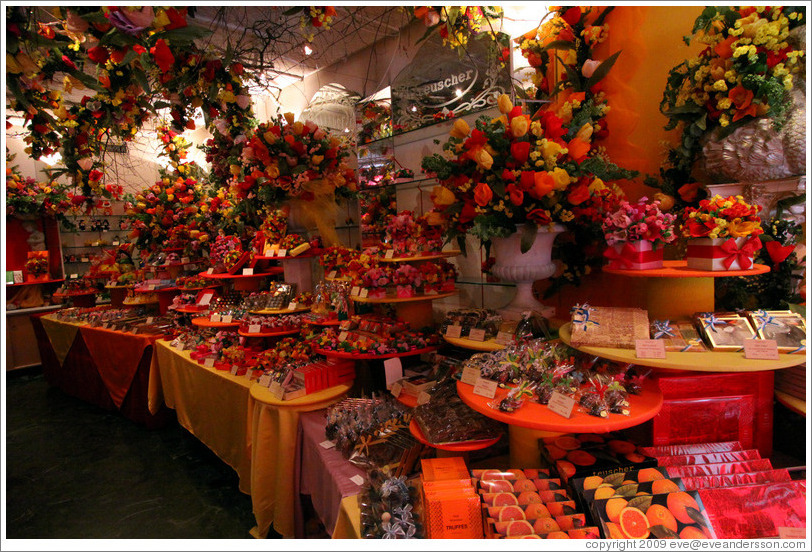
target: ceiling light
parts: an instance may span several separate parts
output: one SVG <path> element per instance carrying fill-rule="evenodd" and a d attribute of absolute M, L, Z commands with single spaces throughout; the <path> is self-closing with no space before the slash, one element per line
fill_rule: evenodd
<path fill-rule="evenodd" d="M 311 47 L 310 46 L 306 44 L 304 47 L 304 51 L 305 55 L 311 55 L 313 51 Z"/>

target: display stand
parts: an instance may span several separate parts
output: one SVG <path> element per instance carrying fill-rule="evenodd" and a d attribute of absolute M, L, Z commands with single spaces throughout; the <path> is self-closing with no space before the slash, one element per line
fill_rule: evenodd
<path fill-rule="evenodd" d="M 225 283 L 230 283 L 235 291 L 255 291 L 259 290 L 262 279 L 268 276 L 282 274 L 285 270 L 281 267 L 270 267 L 264 272 L 258 274 L 248 275 L 223 273 L 221 274 L 208 274 L 208 272 L 199 273 L 202 277 L 215 280 L 219 280 Z"/>
<path fill-rule="evenodd" d="M 706 271 L 687 268 L 687 260 L 665 261 L 662 269 L 636 270 L 602 268 L 604 273 L 635 278 L 645 278 L 646 298 L 646 307 L 652 319 L 671 319 L 690 318 L 695 312 L 711 312 L 715 310 L 714 295 L 714 278 L 725 277 L 751 276 L 769 272 L 769 266 L 754 264 L 750 270 Z"/>
<path fill-rule="evenodd" d="M 426 437 L 416 420 L 412 418 L 409 428 L 412 435 L 423 445 L 436 449 L 436 454 L 438 458 L 444 457 L 461 456 L 467 462 L 469 452 L 484 449 L 494 445 L 500 440 L 501 436 L 490 439 L 463 442 L 459 443 L 437 444 L 432 444 Z"/>
<path fill-rule="evenodd" d="M 239 321 L 227 323 L 219 322 L 213 322 L 208 318 L 204 318 L 200 317 L 198 318 L 194 318 L 190 321 L 194 325 L 203 328 L 228 329 L 238 328 L 242 323 Z"/>
<path fill-rule="evenodd" d="M 404 321 L 409 323 L 412 329 L 418 329 L 433 325 L 433 312 L 432 301 L 438 299 L 450 297 L 456 294 L 457 290 L 449 292 L 425 295 L 418 295 L 411 297 L 404 297 L 390 296 L 379 298 L 375 298 L 355 296 L 349 298 L 356 303 L 381 304 L 391 304 L 395 307 L 396 316 Z"/>
<path fill-rule="evenodd" d="M 538 439 L 560 433 L 603 433 L 637 426 L 653 418 L 663 406 L 663 396 L 656 381 L 649 380 L 644 385 L 640 395 L 630 395 L 628 399 L 630 415 L 611 414 L 605 419 L 589 415 L 576 405 L 569 419 L 554 412 L 544 405 L 529 401 L 511 414 L 489 407 L 488 403 L 501 401 L 508 394 L 508 389 L 498 389 L 493 400 L 473 393 L 474 386 L 457 381 L 457 392 L 463 402 L 473 409 L 488 417 L 509 425 L 509 430 L 511 465 L 524 468 L 537 468 L 542 466 L 538 446 Z"/>
<path fill-rule="evenodd" d="M 54 293 L 52 297 L 56 299 L 66 300 L 70 300 L 74 307 L 78 307 L 87 308 L 94 307 L 96 302 L 95 298 L 96 292 L 94 291 L 89 291 L 85 292 L 64 294 L 58 293 Z"/>
<path fill-rule="evenodd" d="M 505 346 L 499 343 L 497 343 L 495 339 L 489 339 L 482 341 L 473 340 L 468 338 L 456 338 L 443 335 L 443 339 L 450 344 L 462 348 L 480 352 L 492 352 L 501 350 L 505 348 Z"/>
<path fill-rule="evenodd" d="M 295 329 L 286 330 L 275 332 L 255 333 L 245 332 L 241 330 L 237 331 L 240 336 L 256 338 L 267 338 L 287 336 L 294 335 L 300 332 L 300 328 L 293 328 Z"/>
<path fill-rule="evenodd" d="M 314 347 L 313 350 L 315 353 L 330 357 L 349 360 L 383 360 L 393 358 L 399 358 L 417 355 L 434 351 L 438 348 L 435 345 L 423 348 L 402 352 L 382 354 L 348 353 L 346 352 L 326 350 Z"/>
<path fill-rule="evenodd" d="M 132 289 L 133 285 L 126 285 L 122 286 L 112 285 L 106 285 L 105 288 L 109 291 L 111 300 L 111 306 L 118 308 L 124 306 L 124 300 L 127 296 L 128 290 Z"/>

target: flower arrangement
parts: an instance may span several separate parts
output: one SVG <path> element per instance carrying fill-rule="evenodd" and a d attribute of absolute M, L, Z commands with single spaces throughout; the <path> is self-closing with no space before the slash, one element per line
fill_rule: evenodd
<path fill-rule="evenodd" d="M 423 285 L 423 276 L 419 269 L 412 265 L 408 264 L 404 264 L 396 268 L 392 276 L 392 281 L 396 287 L 396 295 L 399 297 L 410 297 L 414 295 L 415 291 L 422 289 Z"/>
<path fill-rule="evenodd" d="M 42 276 L 48 273 L 49 269 L 49 263 L 47 257 L 36 256 L 28 259 L 24 266 L 27 273 L 36 277 Z"/>
<path fill-rule="evenodd" d="M 733 196 L 725 198 L 717 195 L 711 198 L 700 201 L 698 208 L 689 207 L 685 209 L 682 230 L 683 237 L 690 238 L 721 238 L 730 237 L 735 238 L 761 235 L 763 231 L 760 218 L 758 214 L 761 209 L 760 205 L 746 203 L 742 196 Z"/>
<path fill-rule="evenodd" d="M 359 104 L 357 109 L 359 114 L 357 123 L 359 128 L 357 136 L 357 144 L 366 144 L 372 141 L 377 140 L 391 136 L 393 131 L 392 122 L 392 115 L 391 100 L 372 100 L 363 104 Z"/>
<path fill-rule="evenodd" d="M 386 287 L 392 284 L 394 270 L 388 266 L 380 266 L 361 272 L 353 281 L 353 285 L 357 285 L 369 289 L 369 293 L 374 297 L 382 296 L 386 294 Z"/>
<path fill-rule="evenodd" d="M 644 241 L 651 242 L 654 248 L 673 242 L 677 237 L 674 230 L 675 215 L 661 212 L 659 200 L 647 204 L 648 199 L 644 196 L 634 205 L 625 200 L 621 202 L 616 210 L 606 215 L 602 225 L 607 244 L 611 246 L 619 242 Z"/>
<path fill-rule="evenodd" d="M 287 232 L 288 218 L 286 212 L 282 209 L 276 209 L 268 212 L 260 228 L 267 243 L 279 243 Z"/>
<path fill-rule="evenodd" d="M 298 6 L 285 11 L 282 15 L 289 16 L 300 14 L 299 26 L 308 42 L 312 42 L 314 40 L 316 29 L 322 29 L 329 30 L 333 20 L 337 13 L 335 7 L 331 6 Z"/>
<path fill-rule="evenodd" d="M 52 216 L 64 222 L 69 221 L 64 216 L 71 206 L 71 198 L 66 186 L 54 181 L 50 182 L 38 182 L 32 178 L 24 178 L 16 166 L 10 165 L 16 155 L 10 155 L 7 148 L 6 153 L 6 212 L 7 216 L 24 215 Z"/>
<path fill-rule="evenodd" d="M 355 280 L 362 274 L 369 270 L 377 268 L 381 265 L 376 257 L 368 254 L 338 246 L 333 246 L 324 250 L 319 258 L 319 262 L 327 275 L 335 271 L 335 277 L 340 278 L 347 278 Z"/>
<path fill-rule="evenodd" d="M 221 234 L 212 245 L 210 253 L 210 261 L 213 266 L 223 265 L 228 254 L 233 251 L 242 251 L 242 246 L 240 240 L 235 236 L 228 236 Z"/>
<path fill-rule="evenodd" d="M 423 6 L 408 8 L 414 17 L 422 21 L 428 29 L 426 36 L 435 32 L 439 34 L 442 39 L 444 45 L 457 50 L 462 54 L 470 39 L 478 34 L 486 32 L 495 35 L 494 27 L 497 27 L 503 16 L 502 8 L 498 6 Z"/>
<path fill-rule="evenodd" d="M 804 51 L 790 46 L 787 40 L 791 30 L 805 23 L 805 9 L 800 6 L 718 6 L 704 9 L 695 22 L 691 35 L 684 37 L 686 44 L 696 41 L 706 45 L 699 55 L 684 61 L 670 71 L 659 110 L 668 118 L 667 130 L 678 128 L 680 132 L 679 146 L 670 149 L 666 162 L 661 169 L 662 184 L 653 179 L 648 183 L 681 200 L 681 204 L 696 204 L 697 192 L 691 173 L 696 158 L 702 147 L 704 137 L 710 134 L 723 138 L 745 123 L 761 117 L 772 119 L 776 127 L 781 127 L 791 101 L 788 92 L 793 89 L 795 76 L 803 73 Z"/>
<path fill-rule="evenodd" d="M 424 293 L 428 294 L 445 292 L 453 290 L 457 275 L 456 268 L 450 263 L 444 260 L 436 262 L 425 262 L 420 264 L 418 268 L 422 276 Z"/>
<path fill-rule="evenodd" d="M 180 276 L 176 278 L 175 283 L 176 287 L 184 289 L 197 289 L 204 288 L 209 286 L 209 281 L 203 277 L 199 275 L 195 275 L 191 276 Z"/>

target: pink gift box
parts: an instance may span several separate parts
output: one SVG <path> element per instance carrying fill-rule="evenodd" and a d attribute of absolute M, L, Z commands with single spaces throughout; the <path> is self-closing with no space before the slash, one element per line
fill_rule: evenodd
<path fill-rule="evenodd" d="M 634 270 L 645 270 L 663 268 L 663 247 L 654 248 L 653 243 L 646 240 L 636 240 L 629 242 L 619 242 L 609 246 L 604 252 L 604 256 L 610 260 L 607 268 L 615 269 Z"/>
<path fill-rule="evenodd" d="M 719 271 L 734 270 L 747 270 L 752 268 L 754 255 L 761 247 L 761 241 L 755 236 L 735 238 L 696 238 L 689 240 L 687 248 L 687 266 L 692 269 L 699 270 Z"/>

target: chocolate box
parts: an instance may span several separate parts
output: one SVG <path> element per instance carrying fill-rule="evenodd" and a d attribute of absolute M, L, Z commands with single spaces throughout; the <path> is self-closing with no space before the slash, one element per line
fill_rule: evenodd
<path fill-rule="evenodd" d="M 596 500 L 592 506 L 592 515 L 606 539 L 646 538 L 709 539 L 716 537 L 699 494 L 695 491 L 680 491 L 664 494 L 636 496 L 630 498 L 618 497 Z"/>

